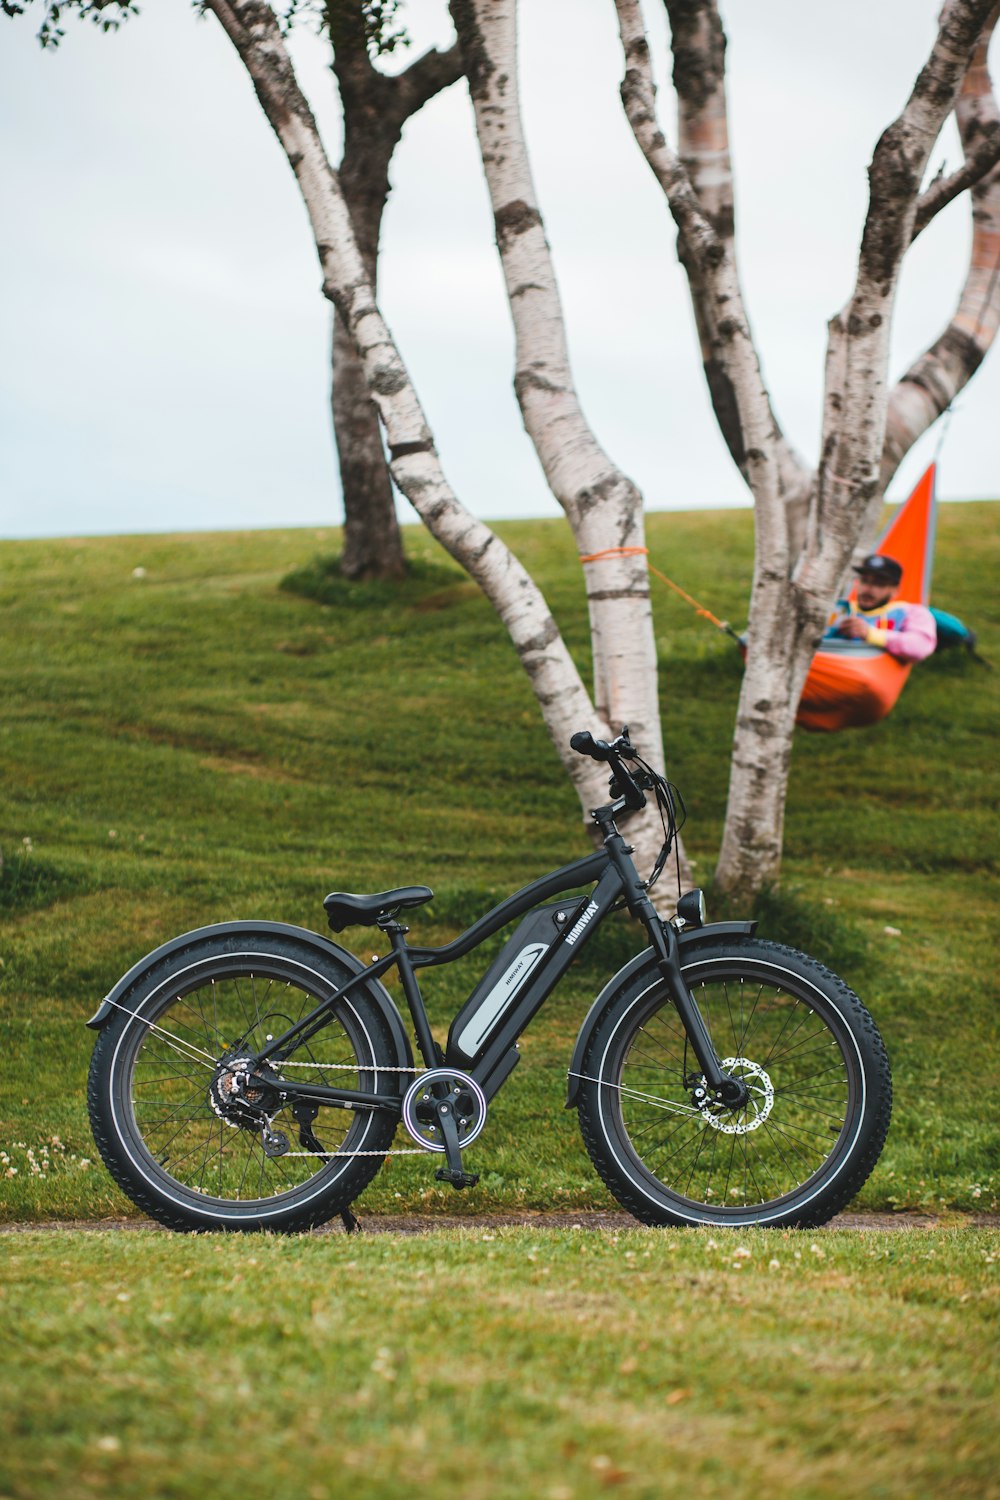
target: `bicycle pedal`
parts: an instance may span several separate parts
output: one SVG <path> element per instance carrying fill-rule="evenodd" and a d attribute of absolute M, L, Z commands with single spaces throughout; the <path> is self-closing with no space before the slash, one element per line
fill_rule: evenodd
<path fill-rule="evenodd" d="M 446 1168 L 439 1168 L 435 1174 L 436 1180 L 449 1183 L 458 1190 L 476 1186 L 479 1180 L 479 1174 L 468 1173 L 463 1171 Z"/>

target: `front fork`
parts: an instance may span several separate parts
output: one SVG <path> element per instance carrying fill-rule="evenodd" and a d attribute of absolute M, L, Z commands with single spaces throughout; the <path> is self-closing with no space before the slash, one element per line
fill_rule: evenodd
<path fill-rule="evenodd" d="M 727 1106 L 737 1108 L 746 1102 L 747 1090 L 741 1081 L 725 1073 L 697 1004 L 684 979 L 680 966 L 678 937 L 675 928 L 661 919 L 655 908 L 631 858 L 632 851 L 616 828 L 611 815 L 614 809 L 609 807 L 595 811 L 594 816 L 604 835 L 605 848 L 621 879 L 624 899 L 632 916 L 641 922 L 647 931 L 659 970 L 703 1074 L 708 1091 L 714 1100 Z"/>
<path fill-rule="evenodd" d="M 694 997 L 687 985 L 680 966 L 677 934 L 672 924 L 663 922 L 646 895 L 636 914 L 645 925 L 653 948 L 659 970 L 703 1074 L 709 1095 L 718 1102 L 730 1108 L 740 1108 L 747 1101 L 747 1090 L 743 1081 L 724 1072 L 707 1027 Z"/>

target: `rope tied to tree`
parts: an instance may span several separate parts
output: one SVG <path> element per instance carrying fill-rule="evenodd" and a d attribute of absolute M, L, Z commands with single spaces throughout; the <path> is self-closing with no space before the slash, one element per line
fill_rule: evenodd
<path fill-rule="evenodd" d="M 648 571 L 653 574 L 696 611 L 698 615 L 708 620 L 739 643 L 741 638 L 729 623 L 720 619 L 647 560 Z M 649 549 L 641 546 L 632 547 L 611 547 L 591 554 L 581 555 L 580 561 L 583 566 L 596 562 L 613 558 L 641 555 L 649 557 Z"/>

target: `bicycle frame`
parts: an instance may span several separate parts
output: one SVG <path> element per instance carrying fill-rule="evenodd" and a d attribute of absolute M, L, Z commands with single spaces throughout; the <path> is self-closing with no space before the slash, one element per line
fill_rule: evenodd
<path fill-rule="evenodd" d="M 823 1222 L 847 1203 L 870 1172 L 885 1139 L 891 1112 L 890 1066 L 874 1023 L 853 990 L 806 955 L 753 937 L 753 922 L 707 922 L 700 890 L 681 895 L 671 921 L 661 920 L 649 897 L 685 815 L 679 792 L 634 749 L 625 730 L 610 744 L 579 730 L 570 748 L 608 766 L 611 803 L 591 812 L 602 838 L 597 850 L 523 886 L 445 945 L 409 947 L 402 915 L 432 899 L 429 887 L 411 884 L 367 895 L 335 890 L 322 903 L 334 934 L 354 925 L 379 929 L 391 951 L 369 962 L 313 931 L 276 922 L 223 922 L 182 934 L 149 953 L 115 984 L 87 1024 L 98 1032 L 88 1083 L 88 1106 L 96 1143 L 111 1174 L 137 1205 L 174 1229 L 306 1230 L 339 1212 L 348 1230 L 358 1227 L 350 1206 L 395 1149 L 401 1126 L 419 1151 L 436 1154 L 435 1180 L 463 1190 L 479 1182 L 463 1158 L 486 1127 L 491 1101 L 519 1061 L 518 1039 L 603 921 L 626 907 L 645 937 L 634 957 L 607 980 L 583 1017 L 567 1072 L 566 1106 L 578 1109 L 582 1139 L 599 1174 L 623 1208 L 647 1224 L 805 1225 Z M 444 1046 L 433 1035 L 418 982 L 420 972 L 463 959 L 490 938 L 490 961 L 452 1020 Z M 641 879 L 614 819 L 645 806 L 654 797 L 665 835 L 648 881 Z M 405 1005 L 380 980 L 396 968 Z M 329 1113 L 330 1108 L 350 1111 L 350 1127 L 337 1130 Z M 693 986 L 717 1036 L 715 1046 L 689 986 Z"/>
<path fill-rule="evenodd" d="M 718 1091 L 727 1081 L 699 1010 L 681 975 L 676 930 L 658 916 L 612 816 L 621 808 L 616 803 L 593 814 L 605 835 L 603 848 L 531 882 L 484 915 L 452 942 L 440 947 L 408 946 L 404 938 L 408 929 L 395 918 L 378 923 L 393 942 L 390 953 L 374 961 L 256 1055 L 257 1066 L 271 1062 L 276 1066 L 321 1029 L 345 995 L 397 967 L 420 1053 L 427 1068 L 445 1065 L 466 1071 L 491 1099 L 519 1061 L 517 1040 L 606 916 L 624 904 L 646 929 L 657 962 L 709 1087 Z M 513 920 L 528 914 L 455 1016 L 444 1054 L 433 1038 L 415 970 L 445 965 L 463 957 Z M 400 1095 L 291 1082 L 282 1078 L 281 1089 L 289 1100 L 353 1108 L 383 1108 L 400 1112 Z M 585 884 L 594 889 L 550 906 L 541 905 L 557 895 L 575 892 Z"/>

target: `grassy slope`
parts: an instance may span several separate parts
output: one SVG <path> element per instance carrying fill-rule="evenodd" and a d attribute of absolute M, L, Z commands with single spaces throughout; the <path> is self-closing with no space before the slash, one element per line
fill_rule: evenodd
<path fill-rule="evenodd" d="M 80 1024 L 119 973 L 153 945 L 184 929 L 237 916 L 288 920 L 323 930 L 324 892 L 424 880 L 438 892 L 419 938 L 444 939 L 495 897 L 586 848 L 573 796 L 546 741 L 528 686 L 488 605 L 419 530 L 409 542 L 423 569 L 404 592 L 333 589 L 326 605 L 280 590 L 283 576 L 336 545 L 336 533 L 290 532 L 2 544 L 0 657 L 7 665 L 0 735 L 7 793 L 0 815 L 5 920 L 0 1017 L 7 1080 L 0 1109 L 0 1143 L 17 1175 L 3 1179 L 6 1217 L 100 1215 L 126 1208 L 92 1156 L 83 1102 L 90 1037 Z M 995 675 L 953 656 L 920 667 L 888 722 L 864 733 L 799 740 L 789 802 L 784 895 L 766 921 L 768 933 L 798 940 L 841 970 L 876 1013 L 892 1052 L 898 1101 L 892 1135 L 864 1202 L 989 1207 L 997 1142 L 981 1088 L 997 1054 L 992 934 Z M 565 1063 L 580 1018 L 605 973 L 592 958 L 526 1034 L 524 1063 L 498 1101 L 475 1159 L 484 1181 L 462 1199 L 432 1190 L 427 1166 L 398 1162 L 368 1190 L 365 1207 L 607 1205 L 561 1104 Z M 733 649 L 664 590 L 654 596 L 672 772 L 689 802 L 688 843 L 702 877 L 709 875 L 724 812 L 728 748 L 741 668 Z M 650 516 L 653 559 L 719 613 L 742 623 L 752 543 L 748 514 Z M 985 655 L 998 659 L 996 505 L 945 507 L 939 529 L 935 598 L 978 626 Z M 557 522 L 500 527 L 544 586 L 571 645 L 586 662 L 583 586 L 566 529 Z M 477 976 L 470 963 L 427 982 L 439 1027 Z M 630 941 L 619 933 L 604 951 L 610 963 Z"/>

